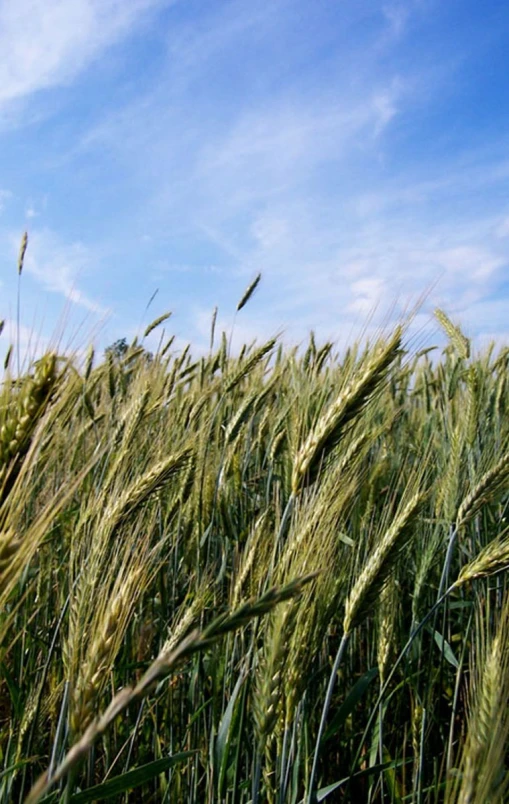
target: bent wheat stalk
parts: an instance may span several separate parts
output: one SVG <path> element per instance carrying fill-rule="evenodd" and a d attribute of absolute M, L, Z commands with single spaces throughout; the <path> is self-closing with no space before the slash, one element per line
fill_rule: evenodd
<path fill-rule="evenodd" d="M 27 798 L 25 804 L 35 804 L 57 783 L 62 779 L 85 758 L 96 741 L 109 727 L 116 717 L 122 713 L 129 705 L 146 697 L 154 688 L 157 683 L 193 654 L 210 646 L 220 637 L 240 628 L 252 619 L 266 614 L 282 601 L 288 600 L 298 595 L 305 584 L 316 577 L 316 573 L 295 580 L 281 588 L 272 588 L 260 598 L 246 602 L 232 613 L 228 612 L 219 616 L 203 631 L 195 630 L 169 651 L 163 651 L 148 669 L 136 686 L 122 689 L 112 700 L 103 714 L 91 722 L 80 739 L 69 751 L 51 776 L 48 769 L 34 785 Z"/>

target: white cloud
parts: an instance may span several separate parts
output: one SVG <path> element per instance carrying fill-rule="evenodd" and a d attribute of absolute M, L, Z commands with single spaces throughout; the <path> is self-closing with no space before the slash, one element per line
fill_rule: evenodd
<path fill-rule="evenodd" d="M 354 297 L 347 309 L 352 312 L 367 316 L 372 313 L 379 303 L 385 299 L 386 293 L 385 281 L 380 278 L 366 278 L 352 283 L 350 289 Z"/>
<path fill-rule="evenodd" d="M 495 231 L 496 235 L 500 238 L 504 238 L 509 237 L 509 215 L 503 218 L 497 225 Z"/>
<path fill-rule="evenodd" d="M 152 9 L 169 4 L 168 0 L 16 0 L 16 2 L 5 2 L 0 5 L 0 51 L 2 55 L 0 66 L 0 105 L 29 95 L 37 91 L 68 83 L 106 48 L 127 34 Z"/>
<path fill-rule="evenodd" d="M 234 199 L 237 204 L 241 199 L 251 200 L 254 194 L 272 195 L 309 177 L 310 171 L 329 161 L 338 162 L 346 158 L 354 145 L 360 138 L 381 133 L 397 112 L 396 102 L 403 90 L 402 81 L 392 80 L 368 95 L 367 99 L 353 99 L 345 93 L 344 97 L 327 95 L 320 97 L 304 97 L 292 104 L 278 102 L 245 113 L 238 117 L 233 126 L 217 135 L 210 144 L 204 144 L 198 154 L 196 180 L 201 181 L 207 180 L 220 191 L 226 181 L 237 187 Z"/>
<path fill-rule="evenodd" d="M 271 249 L 275 247 L 281 247 L 281 245 L 288 245 L 291 239 L 291 234 L 289 230 L 288 223 L 284 218 L 276 218 L 268 216 L 262 214 L 257 217 L 252 225 L 251 230 L 256 242 L 264 249 Z"/>
<path fill-rule="evenodd" d="M 24 271 L 29 274 L 47 290 L 62 295 L 70 302 L 97 314 L 103 314 L 107 312 L 106 308 L 90 296 L 79 289 L 77 285 L 78 280 L 94 265 L 93 255 L 85 245 L 79 242 L 67 243 L 62 240 L 53 232 L 47 229 L 42 229 L 31 232 L 24 264 Z M 19 247 L 19 238 L 12 236 L 11 241 L 12 249 L 17 254 Z"/>
<path fill-rule="evenodd" d="M 174 86 L 180 91 L 189 86 L 195 78 L 200 76 L 208 63 L 221 58 L 231 47 L 235 47 L 246 33 L 260 37 L 261 33 L 266 37 L 272 33 L 281 19 L 281 12 L 288 3 L 287 0 L 272 0 L 270 4 L 259 4 L 237 0 L 233 2 L 217 3 L 203 9 L 203 13 L 193 16 L 192 22 L 177 29 L 172 28 L 167 37 L 169 62 Z"/>
<path fill-rule="evenodd" d="M 373 101 L 373 107 L 375 114 L 375 133 L 378 137 L 384 130 L 397 114 L 398 110 L 396 101 L 401 92 L 402 81 L 396 80 L 390 88 L 382 91 L 374 96 Z"/>
<path fill-rule="evenodd" d="M 0 189 L 0 213 L 3 212 L 6 202 L 12 197 L 12 193 L 8 190 Z"/>
<path fill-rule="evenodd" d="M 394 36 L 398 37 L 405 31 L 410 13 L 411 10 L 407 1 L 405 4 L 398 2 L 389 3 L 383 6 L 383 14 L 387 21 L 390 29 Z"/>

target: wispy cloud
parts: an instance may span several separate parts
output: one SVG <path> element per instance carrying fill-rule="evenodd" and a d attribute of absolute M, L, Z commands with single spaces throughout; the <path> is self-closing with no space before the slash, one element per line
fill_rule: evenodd
<path fill-rule="evenodd" d="M 39 285 L 50 292 L 62 295 L 66 300 L 95 314 L 103 314 L 107 313 L 107 308 L 88 294 L 79 289 L 78 283 L 85 278 L 92 265 L 97 265 L 97 259 L 84 244 L 77 242 L 67 243 L 53 232 L 47 229 L 40 229 L 31 231 L 29 246 L 25 259 L 24 271 L 35 279 Z M 19 244 L 17 237 L 11 236 L 11 243 L 13 254 L 18 252 Z"/>
<path fill-rule="evenodd" d="M 9 190 L 1 189 L 0 190 L 0 213 L 2 213 L 6 204 L 12 196 L 12 194 Z"/>
<path fill-rule="evenodd" d="M 122 37 L 149 12 L 155 8 L 170 4 L 170 0 L 80 0 L 18 0 L 14 3 L 3 3 L 0 7 L 0 48 L 2 55 L 0 67 L 0 105 L 10 101 L 28 96 L 37 91 L 71 82 L 89 63 Z"/>

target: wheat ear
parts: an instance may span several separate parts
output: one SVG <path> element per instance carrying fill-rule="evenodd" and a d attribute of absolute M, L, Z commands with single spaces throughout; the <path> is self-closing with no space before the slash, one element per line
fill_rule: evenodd
<path fill-rule="evenodd" d="M 392 570 L 399 553 L 410 534 L 408 527 L 422 503 L 425 496 L 423 492 L 416 492 L 402 508 L 368 560 L 365 567 L 359 576 L 346 601 L 343 627 L 344 633 L 349 634 L 371 608 L 373 603 L 377 598 Z"/>
<path fill-rule="evenodd" d="M 437 308 L 435 311 L 435 316 L 444 331 L 449 339 L 459 357 L 462 359 L 468 359 L 470 355 L 470 341 L 463 334 L 458 326 L 452 323 L 452 322 L 442 309 Z"/>
<path fill-rule="evenodd" d="M 459 587 L 471 581 L 485 577 L 489 577 L 502 571 L 509 567 L 509 539 L 507 536 L 509 529 L 506 529 L 499 538 L 489 543 L 473 560 L 463 567 L 453 587 Z"/>
<path fill-rule="evenodd" d="M 484 662 L 482 667 L 476 666 L 473 675 L 474 679 L 473 692 L 467 737 L 464 744 L 461 765 L 461 784 L 458 793 L 454 795 L 455 804 L 502 804 L 508 782 L 504 770 L 504 761 L 509 729 L 508 705 L 509 697 L 509 631 L 508 624 L 509 602 L 506 598 L 496 632 L 490 643 L 483 650 Z"/>
<path fill-rule="evenodd" d="M 227 393 L 231 392 L 241 381 L 245 377 L 268 355 L 271 353 L 277 341 L 277 338 L 272 338 L 255 351 L 244 363 L 242 363 L 240 368 L 231 378 L 227 380 L 224 391 Z"/>
<path fill-rule="evenodd" d="M 400 352 L 402 332 L 399 326 L 389 341 L 380 349 L 375 351 L 362 374 L 353 378 L 328 409 L 320 418 L 300 448 L 295 459 L 292 475 L 292 493 L 296 496 L 305 484 L 306 478 L 310 481 L 323 461 L 324 455 L 336 445 L 344 433 L 346 425 L 361 411 L 382 382 L 389 366 Z"/>
<path fill-rule="evenodd" d="M 509 452 L 506 452 L 494 467 L 493 467 L 484 474 L 471 492 L 465 498 L 459 506 L 456 521 L 458 529 L 466 523 L 492 495 L 496 493 L 506 483 L 509 473 Z"/>
<path fill-rule="evenodd" d="M 104 513 L 104 521 L 107 526 L 112 529 L 116 528 L 146 500 L 176 473 L 182 469 L 191 459 L 192 454 L 189 449 L 185 449 L 175 455 L 171 455 L 159 462 L 139 478 L 134 481 L 119 498 L 119 499 L 107 507 Z"/>
<path fill-rule="evenodd" d="M 360 621 L 373 602 L 378 596 L 393 569 L 395 562 L 408 534 L 408 525 L 415 515 L 425 496 L 422 492 L 415 492 L 408 502 L 404 505 L 391 526 L 383 536 L 378 547 L 374 551 L 356 582 L 346 601 L 343 625 L 343 636 L 331 672 L 321 717 L 315 748 L 312 770 L 309 782 L 307 798 L 308 804 L 312 804 L 314 797 L 314 789 L 318 765 L 319 752 L 332 699 L 337 673 L 347 646 L 351 632 Z"/>
<path fill-rule="evenodd" d="M 241 310 L 247 303 L 253 294 L 261 280 L 261 273 L 258 273 L 253 281 L 247 288 L 240 300 L 236 308 L 237 312 Z"/>
<path fill-rule="evenodd" d="M 162 323 L 170 318 L 173 312 L 166 312 L 158 317 L 147 326 L 144 332 L 144 339 L 155 329 Z"/>
<path fill-rule="evenodd" d="M 45 794 L 80 762 L 85 758 L 96 741 L 109 727 L 114 720 L 130 705 L 146 697 L 158 682 L 172 672 L 176 667 L 195 653 L 209 647 L 219 638 L 245 625 L 252 619 L 266 614 L 281 602 L 293 598 L 300 593 L 304 585 L 310 581 L 316 574 L 294 580 L 283 588 L 272 588 L 260 598 L 246 602 L 233 612 L 221 615 L 202 631 L 195 630 L 184 639 L 170 652 L 162 652 L 142 677 L 136 686 L 124 688 L 113 699 L 103 714 L 91 722 L 81 738 L 70 750 L 50 777 L 48 770 L 41 776 L 31 790 L 25 804 L 36 804 Z"/>

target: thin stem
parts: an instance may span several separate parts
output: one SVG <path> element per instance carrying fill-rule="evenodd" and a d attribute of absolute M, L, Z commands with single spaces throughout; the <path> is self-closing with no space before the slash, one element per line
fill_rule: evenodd
<path fill-rule="evenodd" d="M 21 285 L 21 274 L 18 270 L 17 304 L 17 339 L 16 348 L 17 354 L 17 375 L 20 379 L 20 307 Z"/>
<path fill-rule="evenodd" d="M 452 584 L 441 596 L 421 621 L 411 634 L 408 640 L 393 666 L 386 680 L 381 689 L 379 696 L 371 713 L 366 726 L 353 762 L 355 768 L 358 763 L 363 746 L 369 731 L 378 712 L 379 706 L 399 666 L 405 657 L 414 640 L 418 635 L 438 608 L 442 603 L 456 587 L 456 584 Z"/>
<path fill-rule="evenodd" d="M 313 763 L 309 785 L 307 800 L 308 804 L 312 804 L 315 800 L 314 793 L 314 789 L 318 763 L 320 747 L 325 729 L 326 722 L 332 699 L 337 673 L 347 646 L 350 634 L 344 633 L 338 650 L 330 676 L 323 708 L 315 747 Z"/>
<path fill-rule="evenodd" d="M 258 804 L 261 775 L 262 755 L 260 751 L 258 751 L 256 757 L 254 767 L 253 781 L 252 788 L 252 804 Z"/>

